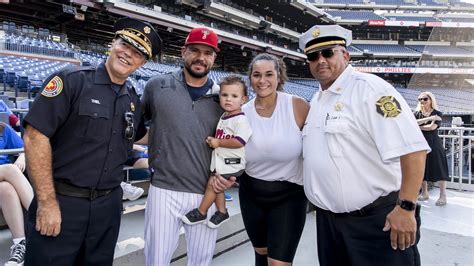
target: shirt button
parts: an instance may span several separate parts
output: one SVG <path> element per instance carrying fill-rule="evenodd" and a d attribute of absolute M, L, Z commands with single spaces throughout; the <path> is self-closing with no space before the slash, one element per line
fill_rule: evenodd
<path fill-rule="evenodd" d="M 112 134 L 115 135 L 116 134 L 116 130 L 113 130 Z"/>
<path fill-rule="evenodd" d="M 116 118 L 118 115 L 118 113 L 115 113 Z"/>
<path fill-rule="evenodd" d="M 108 168 L 104 168 L 104 172 L 107 172 L 108 170 Z"/>
<path fill-rule="evenodd" d="M 111 149 L 109 149 L 109 152 L 112 153 L 114 151 Z"/>
<path fill-rule="evenodd" d="M 93 116 L 96 117 L 99 115 L 96 113 L 94 113 Z"/>

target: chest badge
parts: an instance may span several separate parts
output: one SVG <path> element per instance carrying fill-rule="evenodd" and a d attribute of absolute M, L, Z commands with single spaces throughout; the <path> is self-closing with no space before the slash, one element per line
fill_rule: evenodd
<path fill-rule="evenodd" d="M 135 106 L 133 102 L 130 103 L 130 108 L 133 113 L 135 110 Z"/>
<path fill-rule="evenodd" d="M 335 107 L 334 105 L 336 111 L 341 111 L 343 109 L 344 105 L 343 103 L 338 101 L 338 102 L 335 103 Z"/>
<path fill-rule="evenodd" d="M 42 95 L 49 98 L 54 97 L 58 95 L 62 92 L 63 88 L 63 83 L 62 79 L 58 76 L 56 76 L 52 78 L 44 88 L 40 95 Z"/>
<path fill-rule="evenodd" d="M 402 111 L 400 105 L 400 104 L 397 100 L 397 99 L 392 96 L 383 96 L 375 103 L 377 113 L 381 115 L 386 118 L 390 118 L 398 116 L 401 112 Z"/>

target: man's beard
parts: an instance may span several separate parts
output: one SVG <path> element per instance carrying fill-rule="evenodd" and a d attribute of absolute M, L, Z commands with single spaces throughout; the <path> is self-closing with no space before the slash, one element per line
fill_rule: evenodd
<path fill-rule="evenodd" d="M 191 65 L 193 64 L 185 64 L 185 68 L 191 77 L 199 79 L 207 76 L 210 71 L 210 69 L 206 69 L 202 72 L 197 72 L 193 70 L 192 71 Z"/>

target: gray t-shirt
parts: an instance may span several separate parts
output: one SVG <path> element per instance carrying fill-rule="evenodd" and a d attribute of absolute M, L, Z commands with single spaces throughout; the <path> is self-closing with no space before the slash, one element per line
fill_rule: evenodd
<path fill-rule="evenodd" d="M 218 93 L 218 85 L 211 86 L 206 94 L 193 101 L 185 85 L 182 70 L 169 74 L 161 75 L 154 77 L 147 82 L 143 96 L 144 114 L 146 120 L 150 120 L 149 143 L 149 162 L 154 172 L 152 179 L 152 185 L 161 188 L 176 191 L 204 194 L 210 172 L 209 168 L 212 150 L 207 145 L 206 141 L 207 136 L 213 136 L 218 121 L 223 112 L 219 104 Z"/>

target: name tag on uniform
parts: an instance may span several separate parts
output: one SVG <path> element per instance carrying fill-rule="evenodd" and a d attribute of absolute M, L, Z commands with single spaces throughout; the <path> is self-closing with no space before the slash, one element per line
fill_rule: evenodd
<path fill-rule="evenodd" d="M 239 158 L 225 158 L 224 160 L 225 164 L 239 164 L 241 163 L 241 159 Z"/>

